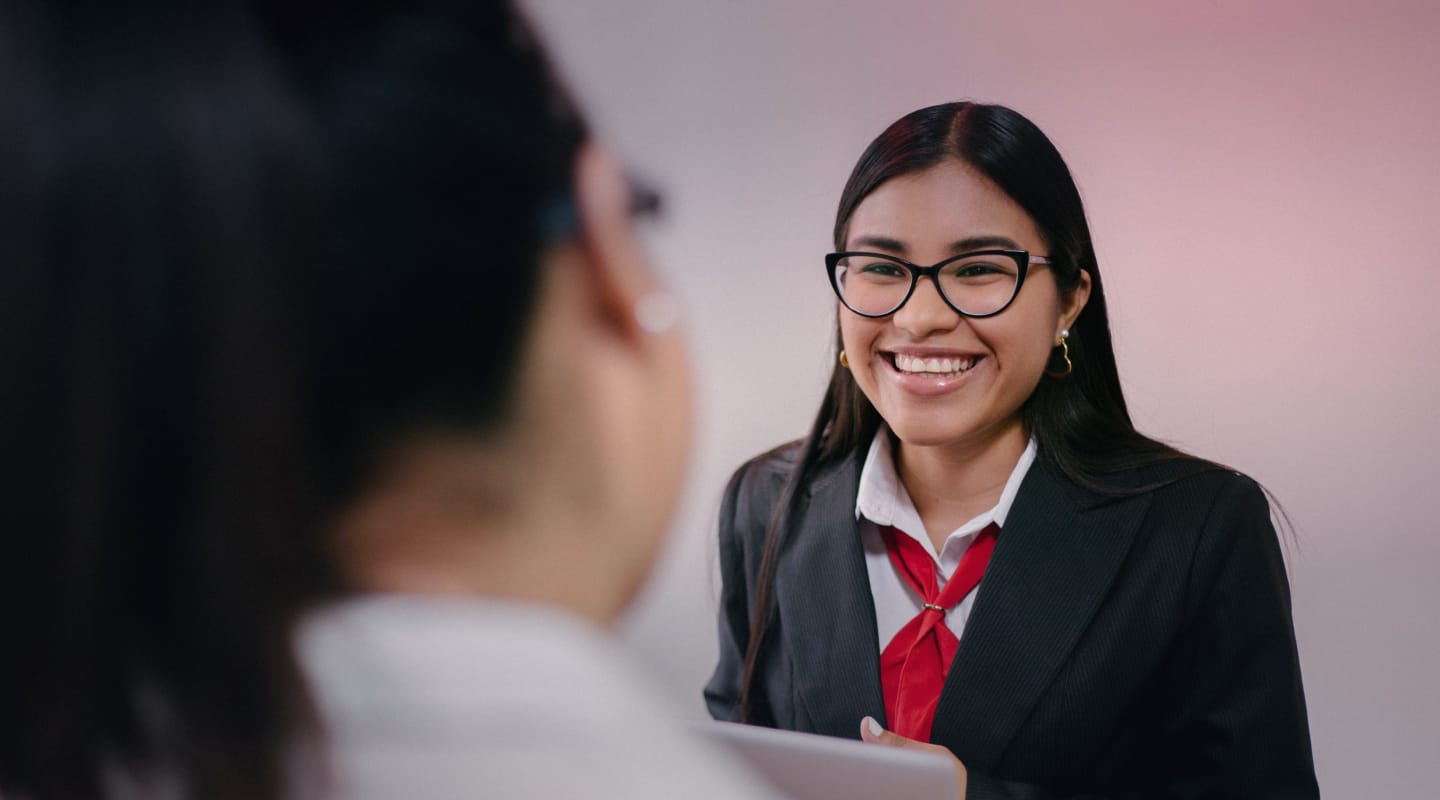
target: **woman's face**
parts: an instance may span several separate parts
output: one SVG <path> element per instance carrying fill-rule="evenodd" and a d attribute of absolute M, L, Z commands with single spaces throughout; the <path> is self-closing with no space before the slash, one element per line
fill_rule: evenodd
<path fill-rule="evenodd" d="M 929 279 L 921 279 L 907 302 L 891 316 L 871 320 L 839 307 L 842 343 L 856 382 L 898 438 L 907 445 L 967 450 L 982 448 L 999 437 L 1022 434 L 1019 410 L 1041 379 L 1051 352 L 1088 297 L 1088 274 L 1070 298 L 1062 298 L 1049 267 L 1032 264 L 1018 294 L 1006 311 L 985 319 L 965 318 L 946 305 Z M 924 266 L 966 251 L 995 248 L 1024 250 L 1035 256 L 1050 256 L 1046 242 L 1028 214 L 992 182 L 962 161 L 948 160 L 924 171 L 891 179 L 870 193 L 851 215 L 845 249 L 887 253 Z"/>

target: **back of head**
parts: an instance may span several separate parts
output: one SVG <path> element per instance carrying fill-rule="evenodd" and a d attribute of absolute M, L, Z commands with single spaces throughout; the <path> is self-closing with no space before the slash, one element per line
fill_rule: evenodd
<path fill-rule="evenodd" d="M 456 427 L 483 432 L 504 425 L 514 370 L 537 290 L 536 263 L 585 132 L 526 27 L 506 3 L 407 2 L 350 4 L 257 3 L 7 4 L 0 12 L 0 337 L 0 452 L 5 464 L 0 548 L 0 794 L 33 797 L 102 796 L 116 776 L 163 775 L 202 797 L 266 796 L 282 784 L 281 754 L 309 717 L 288 641 L 288 624 L 305 606 L 341 588 L 324 523 L 364 481 L 386 443 L 415 430 Z"/>

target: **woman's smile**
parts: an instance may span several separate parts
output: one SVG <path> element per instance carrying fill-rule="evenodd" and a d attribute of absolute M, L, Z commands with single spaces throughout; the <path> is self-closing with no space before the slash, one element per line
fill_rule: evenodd
<path fill-rule="evenodd" d="M 969 384 L 972 376 L 983 364 L 984 355 L 949 351 L 898 349 L 878 352 L 879 373 L 902 392 L 920 397 L 932 397 L 953 392 Z"/>

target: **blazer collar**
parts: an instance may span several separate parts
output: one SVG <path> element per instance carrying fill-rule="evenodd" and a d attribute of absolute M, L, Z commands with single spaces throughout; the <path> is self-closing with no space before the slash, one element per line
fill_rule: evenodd
<path fill-rule="evenodd" d="M 1055 678 L 1106 595 L 1123 562 L 1150 502 L 1148 494 L 1114 501 L 1085 492 L 1042 461 L 1038 460 L 1024 481 L 989 564 L 937 708 L 932 740 L 951 746 L 968 766 L 991 772 L 1041 696 Z"/>

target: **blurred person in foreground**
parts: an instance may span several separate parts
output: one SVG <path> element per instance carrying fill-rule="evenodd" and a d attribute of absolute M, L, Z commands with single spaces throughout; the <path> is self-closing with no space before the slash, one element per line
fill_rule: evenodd
<path fill-rule="evenodd" d="M 650 571 L 680 485 L 691 430 L 690 388 L 672 300 L 659 287 L 632 231 L 633 196 L 612 158 L 593 143 L 525 24 L 506 3 L 212 4 L 79 5 L 35 2 L 0 6 L 0 452 L 6 461 L 0 551 L 0 792 L 6 800 L 85 797 L 756 797 L 748 778 L 677 733 L 605 633 Z"/>

